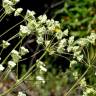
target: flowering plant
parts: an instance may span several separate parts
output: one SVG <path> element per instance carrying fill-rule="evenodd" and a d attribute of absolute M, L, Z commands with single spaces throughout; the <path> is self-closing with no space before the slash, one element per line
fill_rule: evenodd
<path fill-rule="evenodd" d="M 22 12 L 23 10 L 24 9 L 20 8 L 15 9 L 15 4 L 19 2 L 19 0 L 4 0 L 2 1 L 2 5 L 4 9 L 4 13 L 0 16 L 0 22 L 2 22 L 4 18 L 8 15 L 14 12 L 14 16 L 20 16 L 24 19 L 22 21 L 6 31 L 2 34 L 0 36 L 1 37 L 10 31 L 10 30 L 18 25 L 20 28 L 18 32 L 13 36 L 7 40 L 0 40 L 2 41 L 0 45 L 1 49 L 1 54 L 0 52 L 1 57 L 0 72 L 0 77 L 1 81 L 8 80 L 10 75 L 12 79 L 11 73 L 15 73 L 14 78 L 14 84 L 8 89 L 1 93 L 0 92 L 0 96 L 4 96 L 8 94 L 8 93 L 12 93 L 14 89 L 18 87 L 22 83 L 29 79 L 35 80 L 36 81 L 32 81 L 36 84 L 40 84 L 36 86 L 39 87 L 43 86 L 48 83 L 47 78 L 48 80 L 50 76 L 51 78 L 51 74 L 49 77 L 49 64 L 48 57 L 50 61 L 52 56 L 54 59 L 56 56 L 60 56 L 69 61 L 70 62 L 69 67 L 63 74 L 66 81 L 66 86 L 69 83 L 68 87 L 65 93 L 62 94 L 65 96 L 69 96 L 69 94 L 75 95 L 73 94 L 77 93 L 77 86 L 80 91 L 82 91 L 81 93 L 78 93 L 82 96 L 90 96 L 90 94 L 96 95 L 94 84 L 91 87 L 91 84 L 88 85 L 87 79 L 90 80 L 90 77 L 86 76 L 86 74 L 90 74 L 89 70 L 93 70 L 92 77 L 93 75 L 96 80 L 95 75 L 96 75 L 95 68 L 95 64 L 96 54 L 93 52 L 92 47 L 93 49 L 96 43 L 96 33 L 93 32 L 87 36 L 80 38 L 81 37 L 78 38 L 74 36 L 69 34 L 71 32 L 67 29 L 61 28 L 61 25 L 59 21 L 55 21 L 54 19 L 48 19 L 48 17 L 44 14 L 37 17 L 35 16 L 35 12 L 33 11 L 27 10 L 25 16 L 22 16 Z M 26 42 L 29 40 L 25 40 L 31 36 L 32 36 L 36 37 L 31 40 L 36 43 L 37 48 L 36 49 L 34 53 L 30 56 L 32 59 L 30 66 L 23 75 L 19 77 L 18 74 L 20 69 L 19 66 L 24 60 L 29 58 L 28 53 L 32 52 L 25 45 L 24 47 L 24 42 Z M 19 41 L 12 49 L 4 59 L 2 59 L 3 55 L 4 52 L 12 45 L 11 41 L 18 38 L 20 40 Z M 30 94 L 27 91 L 23 93 L 24 92 L 19 91 L 17 96 L 26 96 L 26 94 Z M 41 52 L 42 52 L 36 60 L 32 60 Z M 86 69 L 82 70 L 81 71 L 82 66 Z M 35 73 L 33 75 L 33 73 L 35 69 Z M 59 88 L 55 89 L 59 91 Z M 69 57 L 66 56 L 67 53 Z M 72 85 L 71 89 L 70 85 Z M 75 92 L 71 91 L 75 90 Z M 27 56 L 27 58 L 24 57 Z M 57 93 L 59 95 L 57 96 L 61 95 Z M 28 65 L 28 60 L 27 63 Z"/>

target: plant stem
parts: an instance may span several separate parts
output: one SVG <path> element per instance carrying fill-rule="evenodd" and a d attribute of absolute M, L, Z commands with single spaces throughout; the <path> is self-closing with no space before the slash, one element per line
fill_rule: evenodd
<path fill-rule="evenodd" d="M 0 94 L 0 96 L 4 96 L 10 92 L 12 92 L 14 88 L 15 88 L 26 79 L 33 73 L 31 73 L 32 69 L 36 66 L 36 62 L 34 65 L 30 67 L 30 68 L 25 75 L 22 76 L 11 88 L 4 92 L 5 93 Z M 47 52 L 45 51 L 41 57 L 38 59 L 40 60 L 44 57 Z"/>
<path fill-rule="evenodd" d="M 0 23 L 5 18 L 6 15 L 5 13 L 3 13 L 3 16 L 2 15 L 0 16 Z M 2 16 L 2 17 L 1 17 Z"/>
<path fill-rule="evenodd" d="M 77 81 L 70 89 L 67 93 L 64 94 L 64 96 L 68 96 L 71 92 L 77 85 L 86 74 L 88 71 L 90 67 L 89 65 L 88 68 L 86 70 L 82 75 Z"/>
<path fill-rule="evenodd" d="M 0 36 L 1 37 L 14 28 L 23 22 L 25 21 L 23 20 L 13 26 L 11 27 L 2 34 Z"/>
<path fill-rule="evenodd" d="M 5 75 L 3 80 L 6 80 L 8 76 L 11 71 L 10 67 L 9 69 L 8 67 L 6 74 L 7 75 Z"/>
<path fill-rule="evenodd" d="M 7 40 L 8 42 L 17 37 L 18 37 L 18 33 L 16 34 Z"/>
<path fill-rule="evenodd" d="M 3 65 L 11 54 L 11 51 L 2 62 L 1 64 Z M 17 46 L 22 42 L 23 38 L 16 44 L 16 46 L 12 49 L 16 49 Z"/>

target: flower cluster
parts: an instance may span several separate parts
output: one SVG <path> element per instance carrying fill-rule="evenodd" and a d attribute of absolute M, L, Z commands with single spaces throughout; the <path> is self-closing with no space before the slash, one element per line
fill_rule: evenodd
<path fill-rule="evenodd" d="M 96 94 L 96 92 L 94 88 L 92 87 L 87 86 L 86 80 L 85 77 L 83 78 L 82 79 L 79 83 L 80 85 L 83 89 L 83 95 L 81 96 L 89 96 L 90 95 L 95 96 Z"/>
<path fill-rule="evenodd" d="M 46 70 L 45 65 L 42 61 L 38 60 L 36 62 L 37 66 L 40 70 L 41 71 L 47 72 L 47 68 Z"/>
<path fill-rule="evenodd" d="M 67 30 L 69 29 L 67 29 L 63 31 L 62 32 L 60 24 L 59 22 L 52 19 L 48 19 L 46 15 L 44 14 L 45 15 L 40 15 L 40 16 L 36 18 L 35 16 L 35 12 L 33 11 L 27 10 L 26 14 L 24 18 L 27 22 L 25 26 L 24 25 L 20 25 L 20 27 L 19 36 L 22 37 L 29 36 L 27 35 L 34 34 L 36 37 L 36 41 L 38 45 L 44 45 L 45 50 L 47 50 L 51 55 L 55 53 L 62 54 L 64 54 L 64 52 L 73 53 L 73 59 L 78 61 L 81 62 L 84 56 L 83 57 L 82 50 L 83 48 L 90 43 L 95 45 L 96 35 L 95 33 L 91 33 L 91 35 L 86 37 L 87 38 L 80 38 L 75 40 L 75 37 L 73 36 L 68 36 L 69 31 Z M 71 64 L 71 61 L 70 62 Z"/>
<path fill-rule="evenodd" d="M 28 49 L 24 48 L 26 47 L 21 46 L 20 49 L 20 55 L 22 56 L 27 54 L 28 53 L 29 53 Z"/>
<path fill-rule="evenodd" d="M 92 44 L 95 45 L 96 41 L 96 35 L 93 31 L 93 34 L 92 32 L 90 36 L 87 36 L 87 40 Z"/>
<path fill-rule="evenodd" d="M 43 77 L 41 76 L 36 76 L 36 80 L 41 81 L 39 82 L 45 83 L 45 81 Z"/>
<path fill-rule="evenodd" d="M 12 50 L 11 53 L 12 60 L 10 61 L 8 61 L 8 67 L 11 68 L 15 67 L 16 65 L 22 57 L 23 56 L 27 54 L 29 52 L 28 49 L 24 48 L 26 47 L 21 46 L 19 51 L 15 50 Z"/>
<path fill-rule="evenodd" d="M 33 11 L 27 10 L 25 17 L 25 21 L 26 20 L 30 22 L 30 20 L 35 19 L 34 14 L 35 16 L 35 12 Z"/>
<path fill-rule="evenodd" d="M 90 87 L 86 87 L 85 91 L 84 91 L 82 96 L 95 96 L 96 94 L 96 93 L 95 89 Z"/>
<path fill-rule="evenodd" d="M 14 16 L 19 16 L 20 14 L 23 10 L 22 8 L 17 8 L 14 14 Z"/>
<path fill-rule="evenodd" d="M 79 83 L 82 88 L 85 87 L 86 87 L 87 83 L 86 84 L 86 80 L 87 79 L 83 78 L 82 79 Z"/>
<path fill-rule="evenodd" d="M 39 84 L 39 81 L 43 83 L 45 83 L 45 81 L 43 75 L 46 71 L 47 73 L 47 70 L 44 63 L 42 61 L 38 60 L 36 60 L 37 67 L 39 70 L 38 69 L 36 79 Z"/>
<path fill-rule="evenodd" d="M 20 29 L 19 36 L 22 37 L 28 36 L 31 32 L 31 30 L 29 30 L 27 26 L 20 25 Z"/>
<path fill-rule="evenodd" d="M 20 56 L 18 51 L 14 50 L 12 50 L 11 54 L 12 60 L 16 63 L 20 62 L 19 61 L 20 58 L 21 60 L 21 56 Z"/>
<path fill-rule="evenodd" d="M 16 65 L 16 63 L 12 61 L 8 61 L 8 67 L 10 68 L 14 68 Z"/>
<path fill-rule="evenodd" d="M 78 78 L 78 71 L 75 70 L 72 74 L 73 75 L 75 80 L 79 79 Z"/>
<path fill-rule="evenodd" d="M 62 53 L 64 53 L 64 48 L 67 44 L 67 40 L 64 38 L 65 39 L 61 39 L 59 43 L 57 48 L 57 52 L 61 54 Z"/>
<path fill-rule="evenodd" d="M 3 0 L 3 4 L 2 5 L 5 10 L 6 15 L 7 14 L 10 14 L 16 10 L 14 7 L 14 5 L 20 1 L 21 0 Z"/>
<path fill-rule="evenodd" d="M 56 21 L 52 19 L 51 20 L 47 19 L 49 20 L 46 20 L 47 30 L 48 28 L 49 32 L 60 32 L 60 25 L 59 21 Z"/>
<path fill-rule="evenodd" d="M 73 53 L 74 58 L 75 58 L 79 61 L 81 61 L 82 60 L 84 56 L 83 55 L 82 50 L 84 47 L 89 45 L 90 44 L 95 45 L 96 41 L 96 34 L 95 33 L 91 33 L 89 36 L 82 38 L 80 38 L 75 41 L 74 42 L 74 38 L 71 38 L 71 41 L 69 38 L 69 43 L 73 46 L 69 46 L 68 48 L 68 52 L 72 52 L 73 51 L 74 55 Z M 74 61 L 69 62 L 71 63 Z"/>
<path fill-rule="evenodd" d="M 67 54 L 71 56 L 67 59 L 70 60 L 70 66 L 69 70 L 73 71 L 72 72 L 71 74 L 73 75 L 74 79 L 78 81 L 80 76 L 78 69 L 74 69 L 78 66 L 75 65 L 79 65 L 79 63 L 83 61 L 84 56 L 83 49 L 84 47 L 90 45 L 88 44 L 92 44 L 95 45 L 96 41 L 96 33 L 91 33 L 90 36 L 87 36 L 83 38 L 78 38 L 80 39 L 75 38 L 75 36 L 69 35 L 69 31 L 68 29 L 62 30 L 60 25 L 59 21 L 55 21 L 54 19 L 48 19 L 48 17 L 44 14 L 37 17 L 35 17 L 35 12 L 33 11 L 27 10 L 26 14 L 24 18 L 25 22 L 25 25 L 20 25 L 20 29 L 18 33 L 19 37 L 21 37 L 21 39 L 25 38 L 27 36 L 32 35 L 30 34 L 34 35 L 35 39 L 36 39 L 36 43 L 41 47 L 42 46 L 44 51 L 48 51 L 44 53 L 48 53 L 49 55 L 53 55 L 55 54 L 60 56 L 63 55 Z M 20 60 L 25 55 L 29 52 L 25 47 L 21 46 L 18 52 L 15 47 L 11 52 L 11 61 L 10 59 L 7 63 L 9 68 L 11 69 L 15 67 L 16 65 Z M 19 2 L 21 0 L 3 0 L 3 7 L 5 10 L 5 14 L 9 14 L 15 11 L 14 16 L 19 16 L 23 10 L 24 9 L 20 8 L 15 9 L 15 4 Z M 42 61 L 41 60 L 42 56 L 46 55 L 44 54 L 37 60 L 36 61 L 36 65 L 38 70 L 35 72 L 37 72 L 36 76 L 36 80 L 40 81 L 43 83 L 45 83 L 44 73 L 45 73 L 48 71 L 44 62 Z M 87 88 L 87 83 L 85 77 L 83 77 L 83 79 L 79 82 L 78 83 L 81 88 L 82 86 L 82 90 L 84 89 L 83 95 L 81 96 L 87 96 L 92 93 L 93 94 L 95 94 L 96 93 L 94 88 L 89 87 L 89 85 Z M 10 43 L 4 40 L 2 42 L 2 47 L 3 49 L 7 48 L 10 44 Z M 27 95 L 22 92 L 18 92 L 18 96 L 25 96 Z M 4 69 L 3 65 L 1 63 L 0 65 L 0 71 L 1 73 Z M 29 69 L 28 73 L 29 72 L 31 72 L 30 70 L 33 66 Z M 2 14 L 1 18 L 3 16 Z M 23 75 L 26 76 L 26 75 L 27 74 Z M 2 54 L 2 49 L 1 52 Z M 4 64 L 6 61 L 5 59 L 5 61 Z M 81 76 L 82 77 L 84 74 Z M 96 73 L 95 74 L 96 76 Z M 74 86 L 73 87 L 74 89 Z"/>
<path fill-rule="evenodd" d="M 4 70 L 5 68 L 4 69 L 3 65 L 0 64 L 0 72 Z"/>
<path fill-rule="evenodd" d="M 24 93 L 20 91 L 19 93 L 18 91 L 18 96 L 26 96 L 26 94 L 24 94 Z"/>
<path fill-rule="evenodd" d="M 7 48 L 10 44 L 10 43 L 4 40 L 2 42 L 2 47 L 3 49 Z"/>

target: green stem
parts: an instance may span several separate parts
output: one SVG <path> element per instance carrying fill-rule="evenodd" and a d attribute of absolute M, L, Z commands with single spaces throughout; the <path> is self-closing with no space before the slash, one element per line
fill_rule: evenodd
<path fill-rule="evenodd" d="M 2 7 L 0 10 L 0 13 L 3 9 Z"/>
<path fill-rule="evenodd" d="M 91 66 L 89 66 L 79 79 L 77 81 L 70 89 L 65 95 L 64 93 L 64 96 L 68 96 L 71 92 L 77 85 L 82 79 L 86 74 L 88 71 L 90 67 Z"/>
<path fill-rule="evenodd" d="M 0 54 L 1 55 L 3 51 L 3 49 L 2 47 Z"/>
<path fill-rule="evenodd" d="M 5 75 L 3 80 L 6 80 L 8 76 L 11 71 L 12 70 L 8 68 L 6 74 L 7 75 Z"/>
<path fill-rule="evenodd" d="M 3 65 L 9 57 L 11 55 L 11 51 L 2 62 L 1 64 Z M 16 46 L 12 49 L 16 49 L 18 45 L 22 42 L 23 38 L 16 44 Z"/>
<path fill-rule="evenodd" d="M 1 96 L 5 96 L 18 85 L 21 83 L 19 81 L 13 85 L 10 89 L 1 94 L 0 95 Z"/>
<path fill-rule="evenodd" d="M 13 26 L 11 27 L 2 34 L 0 36 L 1 37 L 14 28 L 23 22 L 25 21 L 23 20 Z"/>
<path fill-rule="evenodd" d="M 15 83 L 11 88 L 4 92 L 5 93 L 0 94 L 0 96 L 4 96 L 9 93 L 13 91 L 14 87 L 15 88 L 26 79 L 33 73 L 31 73 L 32 69 L 36 66 L 36 62 L 34 65 L 30 67 L 30 68 L 25 75 L 24 75 L 18 80 L 19 81 Z M 41 57 L 38 59 L 40 60 L 45 56 L 46 52 L 46 50 Z"/>
<path fill-rule="evenodd" d="M 0 18 L 0 22 L 5 18 L 6 14 L 4 12 L 4 15 Z"/>
<path fill-rule="evenodd" d="M 0 16 L 1 19 L 2 17 L 5 13 L 4 11 Z M 1 10 L 0 9 L 0 11 L 1 11 Z"/>
<path fill-rule="evenodd" d="M 17 70 L 16 68 L 17 76 L 17 81 L 19 76 L 18 74 L 19 70 L 18 72 L 19 69 L 18 64 L 17 62 Z M 20 52 L 20 48 L 22 44 L 22 40 L 23 41 L 22 39 L 19 49 L 19 53 Z"/>
<path fill-rule="evenodd" d="M 18 33 L 16 34 L 7 40 L 8 42 L 12 40 L 17 37 L 18 37 Z"/>

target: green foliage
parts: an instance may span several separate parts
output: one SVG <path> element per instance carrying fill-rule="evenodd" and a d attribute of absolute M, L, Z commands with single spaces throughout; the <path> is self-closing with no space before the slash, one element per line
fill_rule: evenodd
<path fill-rule="evenodd" d="M 69 27 L 71 32 L 69 33 L 76 36 L 83 36 L 91 32 L 96 32 L 96 21 L 95 23 L 96 19 L 96 13 L 95 15 L 96 10 L 95 8 L 96 4 L 96 0 L 66 0 L 63 7 L 59 9 L 57 9 L 53 12 L 52 13 L 53 17 L 57 18 L 58 20 L 58 17 L 60 21 L 61 19 L 61 24 L 63 29 L 65 27 L 63 26 L 68 27 Z"/>

